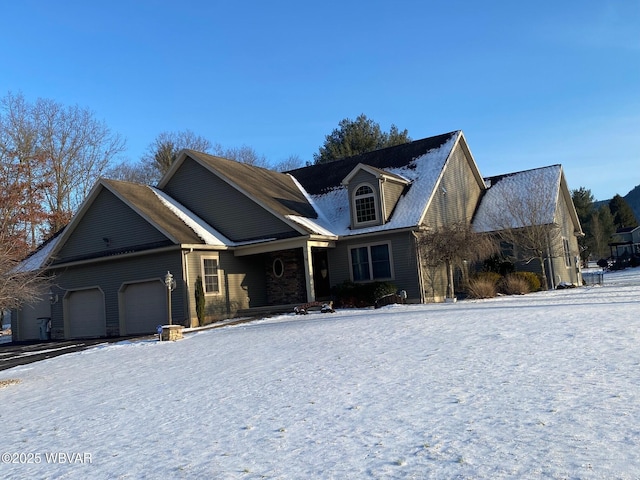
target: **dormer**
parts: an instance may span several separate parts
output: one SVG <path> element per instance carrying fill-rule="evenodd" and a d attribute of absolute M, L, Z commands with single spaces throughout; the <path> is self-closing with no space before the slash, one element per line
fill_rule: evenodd
<path fill-rule="evenodd" d="M 389 221 L 398 201 L 410 182 L 401 176 L 367 165 L 360 163 L 342 180 L 342 184 L 347 188 L 350 207 L 351 228 L 355 229 L 382 225 Z"/>

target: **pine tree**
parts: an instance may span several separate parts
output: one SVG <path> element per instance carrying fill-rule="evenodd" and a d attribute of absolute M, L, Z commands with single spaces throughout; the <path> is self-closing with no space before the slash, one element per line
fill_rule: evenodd
<path fill-rule="evenodd" d="M 388 133 L 382 131 L 379 124 L 362 114 L 353 121 L 347 118 L 339 122 L 339 128 L 334 129 L 332 133 L 326 136 L 324 144 L 314 156 L 314 164 L 326 163 L 356 155 L 388 147 L 410 142 L 407 130 L 399 131 L 396 126 L 392 125 Z"/>
<path fill-rule="evenodd" d="M 625 200 L 617 193 L 609 203 L 609 208 L 614 220 L 614 224 L 616 228 L 634 227 L 638 226 L 638 222 L 631 208 Z"/>
<path fill-rule="evenodd" d="M 583 231 L 585 235 L 578 238 L 578 242 L 580 250 L 580 256 L 583 262 L 587 262 L 594 250 L 593 246 L 594 242 L 592 228 L 592 218 L 595 212 L 594 201 L 594 197 L 589 189 L 582 187 L 572 191 L 572 200 Z"/>

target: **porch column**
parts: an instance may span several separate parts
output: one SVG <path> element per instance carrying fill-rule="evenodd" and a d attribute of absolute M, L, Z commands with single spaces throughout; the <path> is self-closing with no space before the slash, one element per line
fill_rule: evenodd
<path fill-rule="evenodd" d="M 307 295 L 307 302 L 311 302 L 315 301 L 315 287 L 313 277 L 312 253 L 310 244 L 307 242 L 303 248 L 303 252 L 305 271 L 305 280 Z"/>

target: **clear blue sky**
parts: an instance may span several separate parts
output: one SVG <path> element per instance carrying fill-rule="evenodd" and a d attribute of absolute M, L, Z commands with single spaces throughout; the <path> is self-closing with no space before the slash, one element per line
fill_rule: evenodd
<path fill-rule="evenodd" d="M 299 1 L 194 1 L 100 1 L 0 0 L 0 97 L 11 91 L 33 101 L 39 97 L 91 109 L 97 118 L 127 139 L 126 159 L 137 160 L 160 132 L 190 130 L 226 147 L 249 146 L 275 164 L 294 154 L 308 161 L 342 118 L 354 119 L 362 112 L 388 130 L 393 123 L 416 139 L 463 129 L 482 175 L 488 176 L 558 163 L 563 164 L 570 188 L 587 187 L 599 201 L 627 193 L 640 182 L 640 0 L 486 1 Z"/>

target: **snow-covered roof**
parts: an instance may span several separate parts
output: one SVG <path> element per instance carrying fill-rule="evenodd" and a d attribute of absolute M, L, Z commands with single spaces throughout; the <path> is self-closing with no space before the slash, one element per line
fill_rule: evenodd
<path fill-rule="evenodd" d="M 473 222 L 474 229 L 479 232 L 487 232 L 510 228 L 520 228 L 531 226 L 534 222 L 539 225 L 554 223 L 555 215 L 557 208 L 562 171 L 560 164 L 551 166 L 486 178 L 485 182 L 488 188 L 481 200 Z"/>
<path fill-rule="evenodd" d="M 430 150 L 398 167 L 386 168 L 385 171 L 409 182 L 410 186 L 406 192 L 399 200 L 394 210 L 394 214 L 388 222 L 382 225 L 352 230 L 351 225 L 347 187 L 343 185 L 337 186 L 330 190 L 312 195 L 313 204 L 319 212 L 319 217 L 316 221 L 318 225 L 338 236 L 347 236 L 412 227 L 419 225 L 449 155 L 461 133 L 457 132 L 436 148 Z"/>
<path fill-rule="evenodd" d="M 35 251 L 29 256 L 23 260 L 16 266 L 15 271 L 19 273 L 24 273 L 38 270 L 45 267 L 51 253 L 55 248 L 63 235 L 57 235 L 41 245 L 40 248 Z"/>

